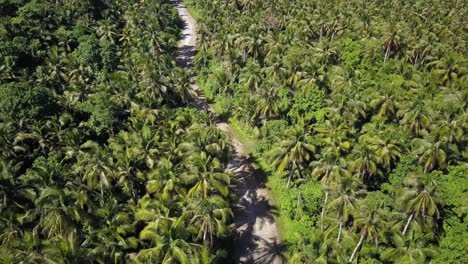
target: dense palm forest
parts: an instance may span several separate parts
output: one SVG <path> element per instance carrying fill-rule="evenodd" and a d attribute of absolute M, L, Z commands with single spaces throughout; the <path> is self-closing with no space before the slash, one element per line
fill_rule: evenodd
<path fill-rule="evenodd" d="M 468 90 L 467 29 L 468 6 L 461 0 L 439 1 L 428 0 L 394 1 L 358 0 L 343 1 L 315 0 L 194 0 L 189 3 L 198 14 L 200 39 L 196 65 L 199 82 L 222 116 L 245 124 L 244 128 L 256 141 L 255 155 L 265 170 L 272 173 L 269 182 L 280 212 L 281 241 L 289 248 L 289 262 L 294 263 L 463 263 L 467 260 L 468 204 L 467 135 L 468 125 L 467 104 Z"/>
<path fill-rule="evenodd" d="M 188 73 L 175 66 L 174 57 L 182 23 L 171 3 L 161 0 L 59 0 L 55 1 L 33 0 L 0 0 L 0 263 L 214 263 L 226 256 L 224 240 L 229 239 L 232 229 L 231 199 L 229 194 L 230 176 L 223 171 L 230 156 L 230 147 L 224 134 L 212 126 L 208 115 L 186 107 L 190 98 Z"/>

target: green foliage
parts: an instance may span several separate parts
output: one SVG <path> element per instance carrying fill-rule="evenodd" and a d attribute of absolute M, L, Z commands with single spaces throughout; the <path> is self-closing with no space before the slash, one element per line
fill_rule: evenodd
<path fill-rule="evenodd" d="M 108 71 L 112 71 L 116 69 L 118 65 L 119 61 L 118 52 L 118 48 L 114 43 L 107 41 L 102 41 L 100 44 L 102 61 L 101 62 L 104 68 L 108 70 Z"/>
<path fill-rule="evenodd" d="M 54 100 L 54 97 L 51 91 L 43 87 L 35 86 L 30 83 L 8 83 L 0 86 L 0 120 L 16 120 L 23 119 L 30 120 L 38 118 L 45 118 L 58 111 L 58 107 Z"/>
<path fill-rule="evenodd" d="M 465 250 L 468 245 L 468 239 L 466 236 L 466 232 L 468 232 L 468 225 L 467 218 L 462 219 L 455 217 L 450 217 L 444 220 L 443 228 L 445 233 L 440 240 L 440 254 L 434 259 L 434 263 L 461 263 L 467 259 L 468 255 Z"/>
<path fill-rule="evenodd" d="M 90 65 L 95 70 L 100 69 L 102 65 L 101 63 L 103 59 L 101 56 L 99 44 L 98 40 L 95 35 L 86 35 L 78 38 L 79 45 L 75 51 L 78 62 L 83 65 Z"/>
<path fill-rule="evenodd" d="M 298 188 L 290 189 L 286 187 L 286 180 L 276 176 L 270 178 L 269 183 L 275 198 L 275 202 L 278 206 L 281 215 L 280 222 L 281 234 L 282 238 L 294 244 L 305 238 L 309 239 L 315 237 L 317 231 L 314 227 L 319 218 L 321 202 L 323 196 L 320 184 L 313 182 L 309 182 L 303 185 Z"/>
<path fill-rule="evenodd" d="M 291 118 L 293 123 L 303 122 L 307 124 L 316 121 L 320 119 L 318 111 L 323 108 L 324 92 L 317 87 L 306 87 L 308 88 L 303 88 L 301 92 L 295 94 L 292 105 L 287 115 L 287 116 Z"/>
<path fill-rule="evenodd" d="M 457 218 L 463 219 L 467 216 L 468 202 L 468 198 L 465 196 L 468 191 L 468 173 L 466 166 L 460 165 L 461 166 L 449 167 L 449 173 L 446 175 L 441 175 L 439 180 L 440 182 L 440 186 L 441 198 L 444 202 L 447 207 L 445 209 L 452 211 Z"/>
<path fill-rule="evenodd" d="M 198 78 L 210 84 L 210 97 L 228 103 L 233 115 L 261 132 L 256 149 L 258 158 L 267 163 L 266 170 L 278 173 L 268 178 L 282 211 L 281 236 L 290 244 L 291 263 L 427 263 L 436 260 L 440 263 L 460 262 L 463 253 L 443 254 L 442 250 L 455 251 L 457 245 L 465 246 L 459 235 L 464 228 L 465 192 L 466 173 L 461 171 L 467 160 L 466 80 L 467 70 L 466 33 L 457 24 L 463 21 L 468 7 L 458 0 L 448 5 L 439 1 L 346 1 L 305 0 L 219 1 L 190 1 L 200 15 L 200 51 L 197 62 Z M 299 221 L 294 210 L 301 188 L 316 190 L 315 181 L 321 181 L 322 201 L 305 207 Z M 445 234 L 458 241 L 451 245 Z M 304 239 L 299 239 L 290 233 L 299 232 Z"/>
<path fill-rule="evenodd" d="M 395 193 L 401 188 L 408 182 L 409 178 L 413 175 L 422 174 L 422 169 L 414 162 L 414 158 L 410 155 L 402 157 L 388 177 L 388 183 L 382 184 L 382 190 L 386 192 L 390 195 L 394 197 L 398 194 Z"/>
<path fill-rule="evenodd" d="M 208 115 L 187 107 L 189 98 L 190 78 L 187 72 L 175 66 L 174 53 L 182 24 L 177 12 L 169 2 L 157 0 L 141 1 L 80 0 L 76 1 L 0 0 L 0 258 L 0 262 L 11 263 L 198 263 L 221 262 L 227 258 L 225 241 L 232 236 L 231 197 L 229 193 L 230 177 L 223 171 L 230 156 L 230 146 L 223 132 L 213 127 Z"/>
<path fill-rule="evenodd" d="M 92 95 L 84 102 L 80 103 L 77 107 L 77 109 L 86 113 L 89 114 L 88 120 L 82 122 L 82 125 L 87 127 L 89 130 L 93 131 L 98 135 L 105 133 L 109 133 L 113 132 L 118 124 L 118 120 L 117 115 L 123 111 L 128 106 L 122 105 L 122 102 L 117 100 L 113 97 L 109 98 L 108 94 L 104 92 L 100 92 Z"/>
<path fill-rule="evenodd" d="M 339 43 L 340 49 L 340 59 L 342 59 L 344 64 L 347 66 L 351 67 L 355 67 L 360 65 L 362 53 L 362 48 L 361 44 L 357 41 L 354 41 L 350 39 L 344 39 Z"/>
<path fill-rule="evenodd" d="M 263 153 L 268 151 L 272 148 L 274 141 L 275 143 L 275 138 L 279 137 L 287 128 L 288 127 L 288 123 L 284 120 L 271 120 L 266 122 L 264 126 L 261 127 L 260 132 L 260 137 L 261 139 L 256 146 L 256 151 L 259 153 Z"/>
<path fill-rule="evenodd" d="M 468 232 L 468 218 L 467 214 L 468 202 L 466 195 L 468 191 L 468 185 L 467 170 L 465 166 L 457 166 L 455 167 L 450 167 L 447 175 L 442 175 L 440 181 L 441 188 L 440 192 L 441 199 L 445 202 L 443 226 L 444 232 L 440 240 L 440 253 L 435 260 L 435 263 L 452 263 L 463 262 L 468 256 L 465 249 L 468 247 L 468 240 L 465 233 Z"/>

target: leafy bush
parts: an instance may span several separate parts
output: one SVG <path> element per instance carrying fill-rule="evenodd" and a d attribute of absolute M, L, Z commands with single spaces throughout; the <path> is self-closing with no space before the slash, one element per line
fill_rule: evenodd
<path fill-rule="evenodd" d="M 28 120 L 35 119 L 43 119 L 57 112 L 59 108 L 51 91 L 43 87 L 36 87 L 29 83 L 10 83 L 8 84 L 0 85 L 0 120 L 15 120 L 24 119 Z"/>

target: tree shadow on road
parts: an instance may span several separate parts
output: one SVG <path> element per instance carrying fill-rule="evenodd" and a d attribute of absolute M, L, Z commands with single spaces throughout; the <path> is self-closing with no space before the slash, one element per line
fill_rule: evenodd
<path fill-rule="evenodd" d="M 278 242 L 276 238 L 274 237 L 267 240 L 259 238 L 259 243 L 263 245 L 257 252 L 257 258 L 253 260 L 255 264 L 261 264 L 280 263 L 284 263 L 286 260 L 286 256 L 288 245 L 285 243 Z"/>
<path fill-rule="evenodd" d="M 259 169 L 254 168 L 253 164 L 254 159 L 243 156 L 235 156 L 232 162 L 235 173 L 235 190 L 239 201 L 234 209 L 235 218 L 236 235 L 235 233 L 236 257 L 240 263 L 268 263 L 269 259 L 276 259 L 277 244 L 275 239 L 276 229 L 270 230 L 267 228 L 272 228 L 271 224 L 275 222 L 275 217 L 278 216 L 278 210 L 276 206 L 272 205 L 266 197 L 265 173 Z M 262 230 L 268 238 L 258 236 L 254 234 L 256 230 Z M 274 238 L 269 239 L 270 235 Z M 270 232 L 274 234 L 267 234 Z"/>

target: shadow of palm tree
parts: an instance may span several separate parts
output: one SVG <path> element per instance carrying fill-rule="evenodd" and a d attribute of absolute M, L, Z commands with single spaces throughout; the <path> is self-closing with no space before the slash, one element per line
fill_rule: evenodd
<path fill-rule="evenodd" d="M 265 239 L 259 238 L 259 242 L 262 246 L 259 248 L 257 253 L 258 257 L 254 261 L 255 264 L 261 264 L 280 263 L 284 263 L 286 260 L 286 256 L 288 245 L 285 243 L 278 242 L 276 238 L 271 238 L 270 241 Z"/>
<path fill-rule="evenodd" d="M 255 258 L 260 254 L 265 255 L 264 243 L 262 238 L 253 234 L 255 229 L 261 230 L 265 224 L 269 224 L 274 222 L 275 218 L 278 214 L 278 210 L 276 206 L 270 204 L 269 202 L 258 190 L 265 186 L 264 182 L 262 178 L 257 177 L 259 171 L 253 167 L 250 158 L 243 156 L 236 155 L 231 164 L 235 174 L 235 188 L 236 194 L 239 201 L 233 210 L 236 217 L 235 221 L 236 235 L 235 239 L 238 246 L 236 256 L 243 258 L 238 262 L 243 263 L 255 263 Z M 265 256 L 264 258 L 269 259 L 270 257 Z M 252 252 L 258 252 L 253 255 Z"/>
<path fill-rule="evenodd" d="M 196 50 L 194 46 L 190 45 L 186 45 L 179 47 L 179 48 L 177 52 L 176 63 L 177 66 L 185 69 L 189 69 L 193 68 L 194 62 L 194 57 L 196 54 Z"/>

